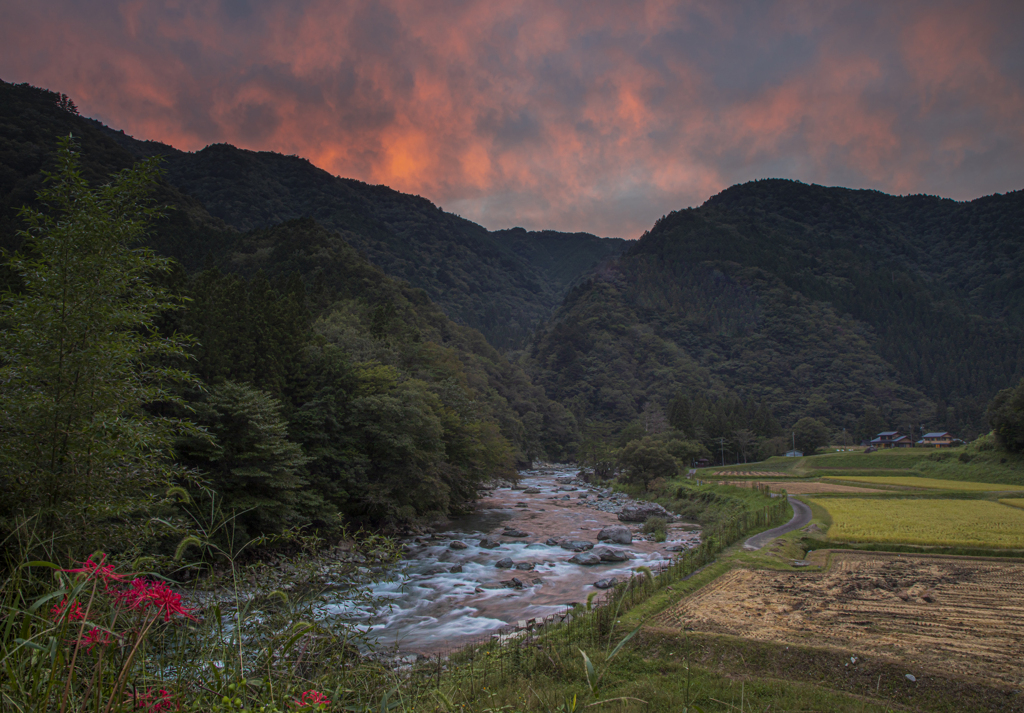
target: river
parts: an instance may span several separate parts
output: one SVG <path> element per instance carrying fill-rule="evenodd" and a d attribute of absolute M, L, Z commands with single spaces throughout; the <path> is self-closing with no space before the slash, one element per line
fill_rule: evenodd
<path fill-rule="evenodd" d="M 428 654 L 478 641 L 515 622 L 561 614 L 574 602 L 585 602 L 597 581 L 613 577 L 624 579 L 642 565 L 654 569 L 666 564 L 677 552 L 700 544 L 697 525 L 670 523 L 667 540 L 658 544 L 641 533 L 641 523 L 620 523 L 616 514 L 629 499 L 602 488 L 589 486 L 574 478 L 578 469 L 573 466 L 556 466 L 521 472 L 518 487 L 499 487 L 483 493 L 473 514 L 451 521 L 444 530 L 405 541 L 407 553 L 395 581 L 377 584 L 372 591 L 390 604 L 390 609 L 375 613 L 365 612 L 367 632 L 379 645 L 406 653 Z M 554 542 L 566 540 L 587 541 L 612 551 L 624 551 L 630 560 L 590 565 L 573 564 L 569 561 L 576 553 Z M 611 525 L 626 525 L 633 531 L 630 545 L 609 545 L 596 540 L 600 530 Z M 360 615 L 339 601 L 325 612 L 346 616 Z M 504 558 L 510 558 L 518 569 L 502 569 L 495 565 Z M 496 548 L 481 547 L 481 541 L 490 536 L 500 542 Z M 506 528 L 517 529 L 526 536 L 508 536 Z"/>

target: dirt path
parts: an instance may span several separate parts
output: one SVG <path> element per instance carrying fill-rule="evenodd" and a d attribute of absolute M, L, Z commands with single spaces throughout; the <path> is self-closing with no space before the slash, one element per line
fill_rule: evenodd
<path fill-rule="evenodd" d="M 807 525 L 812 520 L 812 513 L 809 506 L 794 497 L 790 496 L 788 500 L 794 511 L 793 518 L 786 524 L 760 533 L 749 538 L 744 545 L 745 549 L 755 550 L 760 549 L 777 537 Z"/>

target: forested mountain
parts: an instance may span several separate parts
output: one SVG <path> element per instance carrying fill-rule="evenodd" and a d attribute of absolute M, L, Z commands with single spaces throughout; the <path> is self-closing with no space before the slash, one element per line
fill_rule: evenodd
<path fill-rule="evenodd" d="M 527 366 L 554 397 L 569 405 L 580 419 L 621 424 L 636 418 L 650 402 L 665 410 L 675 394 L 723 397 L 728 393 L 769 406 L 784 425 L 809 415 L 852 434 L 866 414 L 894 428 L 944 428 L 966 436 L 982 430 L 984 407 L 996 391 L 1016 382 L 1024 372 L 1022 347 L 1024 191 L 962 203 L 928 196 L 895 197 L 877 192 L 822 187 L 781 180 L 766 180 L 732 187 L 695 209 L 675 212 L 663 218 L 622 257 L 573 290 L 562 307 L 529 348 Z"/>
<path fill-rule="evenodd" d="M 242 231 L 211 215 L 204 205 L 164 180 L 155 186 L 155 201 L 167 207 L 148 239 L 153 250 L 178 259 L 180 267 L 166 278 L 165 287 L 186 299 L 186 309 L 164 315 L 160 327 L 167 334 L 193 335 L 192 360 L 178 365 L 195 373 L 203 387 L 182 395 L 191 412 L 163 414 L 195 420 L 211 438 L 189 438 L 178 445 L 178 460 L 221 496 L 224 506 L 244 513 L 238 521 L 249 533 L 273 533 L 292 526 L 331 527 L 345 521 L 395 527 L 456 513 L 475 497 L 477 484 L 536 458 L 570 458 L 578 434 L 572 415 L 551 400 L 473 328 L 453 322 L 423 289 L 387 275 L 354 246 L 366 233 L 331 230 L 309 217 Z M 3 85 L 0 106 L 0 248 L 20 247 L 18 206 L 34 204 L 44 170 L 54 171 L 57 136 L 74 134 L 84 178 L 94 185 L 106 183 L 113 172 L 129 168 L 137 159 L 93 122 L 80 118 L 68 97 L 24 85 Z M 388 199 L 422 207 L 427 202 L 379 188 Z M 15 274 L 4 272 L 4 283 L 18 292 L 22 286 Z"/>
<path fill-rule="evenodd" d="M 333 176 L 300 157 L 242 150 L 226 144 L 213 145 L 191 154 L 154 142 L 142 142 L 101 126 L 124 148 L 137 157 L 163 155 L 168 183 L 202 202 L 212 215 L 241 231 L 266 228 L 288 220 L 310 217 L 330 229 L 344 232 L 347 241 L 387 273 L 422 288 L 453 320 L 480 330 L 494 346 L 504 349 L 521 347 L 539 322 L 553 311 L 574 279 L 608 257 L 620 254 L 627 245 L 623 239 L 605 239 L 582 233 L 564 235 L 550 231 L 534 233 L 521 230 L 493 232 L 438 207 L 422 197 L 403 194 L 387 187 Z M 200 260 L 199 254 L 182 255 L 178 259 Z"/>

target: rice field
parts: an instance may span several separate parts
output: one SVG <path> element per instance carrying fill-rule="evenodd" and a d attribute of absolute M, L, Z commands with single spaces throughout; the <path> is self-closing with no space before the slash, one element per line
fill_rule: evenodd
<path fill-rule="evenodd" d="M 828 511 L 834 522 L 828 533 L 830 539 L 852 542 L 868 542 L 1003 548 L 1024 548 L 1024 510 L 985 500 L 881 499 L 846 498 L 817 498 L 812 501 Z"/>
<path fill-rule="evenodd" d="M 1024 508 L 1024 498 L 1008 498 L 1006 499 L 1000 499 L 999 502 L 1003 504 L 1018 508 Z"/>
<path fill-rule="evenodd" d="M 829 475 L 828 479 L 834 481 L 847 481 L 878 485 L 889 485 L 920 488 L 950 490 L 970 492 L 991 491 L 1010 491 L 1017 490 L 1024 491 L 1024 486 L 1015 485 L 949 480 L 909 476 L 837 476 Z"/>

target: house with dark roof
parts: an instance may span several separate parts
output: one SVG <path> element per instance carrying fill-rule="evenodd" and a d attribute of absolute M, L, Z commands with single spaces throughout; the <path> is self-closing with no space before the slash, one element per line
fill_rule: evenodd
<path fill-rule="evenodd" d="M 875 438 L 870 441 L 869 445 L 879 448 L 894 448 L 913 447 L 913 443 L 911 439 L 897 431 L 880 432 Z"/>
<path fill-rule="evenodd" d="M 945 447 L 951 447 L 956 439 L 948 432 L 931 432 L 924 435 L 916 444 L 925 447 L 934 447 L 938 448 Z"/>

